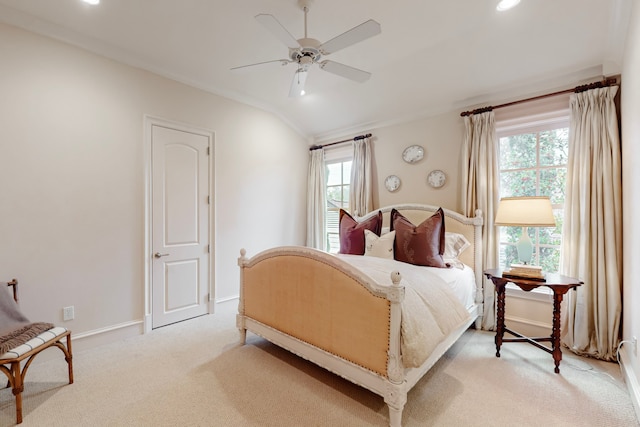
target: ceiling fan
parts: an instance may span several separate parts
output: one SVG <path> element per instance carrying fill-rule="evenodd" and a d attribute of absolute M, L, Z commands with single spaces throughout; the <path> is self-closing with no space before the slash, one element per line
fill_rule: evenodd
<path fill-rule="evenodd" d="M 289 58 L 262 62 L 232 68 L 232 70 L 272 63 L 280 63 L 285 66 L 294 62 L 297 66 L 289 93 L 290 97 L 300 96 L 304 94 L 304 87 L 310 66 L 317 63 L 322 70 L 359 82 L 364 82 L 370 78 L 371 73 L 330 60 L 322 59 L 323 57 L 381 33 L 381 27 L 379 23 L 373 20 L 369 20 L 343 33 L 324 43 L 307 36 L 307 15 L 312 0 L 298 0 L 298 4 L 304 12 L 304 38 L 295 39 L 287 30 L 272 14 L 256 14 L 255 19 L 268 29 L 271 33 L 289 48 Z"/>

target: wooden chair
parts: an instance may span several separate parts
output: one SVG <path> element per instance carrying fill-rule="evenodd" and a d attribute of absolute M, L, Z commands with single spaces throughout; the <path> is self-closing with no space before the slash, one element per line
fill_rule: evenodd
<path fill-rule="evenodd" d="M 4 354 L 0 354 L 0 370 L 7 376 L 8 380 L 7 388 L 12 386 L 12 391 L 16 399 L 16 424 L 22 423 L 22 394 L 24 387 L 24 379 L 27 371 L 35 356 L 44 350 L 50 347 L 58 347 L 64 354 L 68 366 L 69 384 L 73 384 L 73 374 L 71 332 L 65 328 L 59 327 L 54 328 L 44 332 L 20 346 L 10 350 Z M 0 289 L 6 285 L 13 288 L 13 297 L 17 304 L 18 296 L 17 289 L 18 281 L 14 279 L 9 282 L 0 282 Z M 24 366 L 21 370 L 21 362 L 26 360 Z M 61 341 L 66 338 L 66 345 Z"/>

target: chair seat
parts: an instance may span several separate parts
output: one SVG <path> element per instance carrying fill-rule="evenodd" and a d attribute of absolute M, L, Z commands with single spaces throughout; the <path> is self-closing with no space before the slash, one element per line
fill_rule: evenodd
<path fill-rule="evenodd" d="M 16 400 L 16 424 L 22 423 L 22 393 L 24 389 L 24 380 L 27 371 L 34 358 L 42 351 L 50 347 L 57 347 L 64 353 L 68 368 L 69 384 L 73 383 L 72 347 L 71 342 L 71 332 L 65 328 L 61 327 L 54 327 L 29 340 L 28 342 L 8 351 L 0 356 L 0 372 L 7 376 L 8 380 L 7 387 L 11 387 Z M 66 347 L 63 341 L 66 340 Z"/>
<path fill-rule="evenodd" d="M 55 327 L 46 331 L 45 331 L 21 345 L 1 355 L 0 356 L 0 364 L 3 364 L 3 361 L 17 358 L 54 340 L 68 331 L 66 328 L 60 327 Z"/>

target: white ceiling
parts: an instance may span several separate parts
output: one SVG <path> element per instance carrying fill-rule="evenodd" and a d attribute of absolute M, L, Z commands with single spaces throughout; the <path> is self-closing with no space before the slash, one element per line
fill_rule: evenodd
<path fill-rule="evenodd" d="M 296 66 L 273 64 L 232 72 L 231 67 L 287 57 L 287 48 L 253 18 L 260 13 L 273 14 L 296 39 L 304 37 L 304 15 L 295 0 L 102 0 L 99 6 L 89 6 L 78 0 L 0 0 L 0 21 L 54 37 L 126 63 L 137 66 L 194 86 L 274 112 L 311 140 L 320 141 L 410 119 L 466 108 L 485 102 L 496 103 L 553 89 L 569 87 L 584 79 L 619 73 L 630 0 L 522 0 L 519 6 L 507 12 L 496 12 L 496 0 L 314 0 L 308 15 L 308 36 L 324 42 L 369 19 L 377 20 L 383 29 L 381 34 L 333 54 L 329 59 L 371 72 L 372 78 L 364 83 L 357 83 L 323 71 L 316 66 L 309 72 L 306 97 L 288 98 L 288 91 Z"/>

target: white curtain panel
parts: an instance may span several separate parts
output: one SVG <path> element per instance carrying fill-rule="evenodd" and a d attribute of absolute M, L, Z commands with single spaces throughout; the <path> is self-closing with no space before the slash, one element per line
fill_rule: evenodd
<path fill-rule="evenodd" d="M 497 268 L 499 260 L 499 238 L 493 222 L 499 201 L 499 168 L 498 145 L 496 134 L 494 113 L 491 111 L 483 113 L 464 117 L 465 131 L 462 154 L 461 205 L 463 214 L 467 216 L 474 216 L 477 209 L 481 210 L 484 220 L 482 249 L 483 259 L 483 268 Z M 496 316 L 495 291 L 493 283 L 484 278 L 484 313 L 482 321 L 482 329 L 495 330 Z"/>
<path fill-rule="evenodd" d="M 369 138 L 353 141 L 353 157 L 350 186 L 349 205 L 351 209 L 351 214 L 361 216 L 373 210 L 373 196 L 372 173 L 372 159 L 371 146 Z"/>
<path fill-rule="evenodd" d="M 570 134 L 561 269 L 564 274 L 582 280 L 584 284 L 566 295 L 563 316 L 562 342 L 574 352 L 612 361 L 616 359 L 621 314 L 622 240 L 621 159 L 617 117 L 614 99 L 619 87 L 613 86 L 573 94 L 570 99 Z"/>
<path fill-rule="evenodd" d="M 310 151 L 308 182 L 307 223 L 307 246 L 321 250 L 325 250 L 325 217 L 326 201 L 325 178 L 324 149 L 318 149 Z"/>

